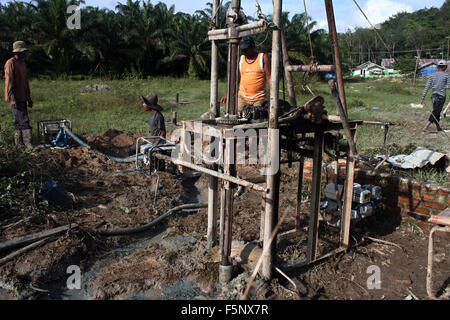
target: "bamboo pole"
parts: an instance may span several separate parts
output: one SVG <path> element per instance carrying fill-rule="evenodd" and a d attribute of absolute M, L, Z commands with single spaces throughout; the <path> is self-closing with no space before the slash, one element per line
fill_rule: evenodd
<path fill-rule="evenodd" d="M 228 25 L 228 31 L 230 35 L 229 42 L 229 49 L 228 66 L 229 64 L 228 73 L 228 90 L 227 109 L 227 113 L 231 115 L 235 115 L 237 110 L 237 91 L 238 73 L 239 44 L 240 40 L 239 37 L 239 33 L 237 29 L 238 25 L 231 21 Z M 238 15 L 240 10 L 241 2 L 240 0 L 232 0 L 232 8 Z"/>
<path fill-rule="evenodd" d="M 318 230 L 320 210 L 321 183 L 322 169 L 322 157 L 324 141 L 324 131 L 316 131 L 314 137 L 314 148 L 313 169 L 312 186 L 311 209 L 311 214 L 309 224 L 308 234 L 308 238 L 307 261 L 310 262 L 314 261 L 316 258 L 318 239 Z"/>
<path fill-rule="evenodd" d="M 213 170 L 202 167 L 198 165 L 193 164 L 189 162 L 178 159 L 173 159 L 169 156 L 161 154 L 153 154 L 154 157 L 162 160 L 169 161 L 173 162 L 174 164 L 179 165 L 213 176 L 229 182 L 249 188 L 261 192 L 266 192 L 266 188 L 257 184 L 232 176 L 222 173 L 217 172 Z"/>
<path fill-rule="evenodd" d="M 209 176 L 208 195 L 208 223 L 207 236 L 208 242 L 207 246 L 209 250 L 217 244 L 217 226 L 218 204 L 218 177 Z M 215 170 L 217 170 L 217 165 L 215 165 Z"/>
<path fill-rule="evenodd" d="M 299 163 L 298 176 L 297 186 L 296 217 L 296 230 L 300 230 L 301 218 L 301 206 L 302 202 L 303 184 L 303 178 L 304 164 L 305 160 L 303 155 L 300 155 Z M 302 137 L 302 139 L 304 139 L 306 135 L 303 132 Z"/>
<path fill-rule="evenodd" d="M 233 186 L 229 181 L 225 181 L 224 185 L 225 189 L 225 213 L 223 227 L 223 245 L 221 249 L 222 255 L 221 266 L 229 266 L 229 258 L 231 254 L 232 234 L 233 208 Z M 225 148 L 225 154 L 224 173 L 230 176 L 234 174 L 233 170 L 234 164 L 234 149 L 233 147 L 235 140 L 227 140 Z"/>
<path fill-rule="evenodd" d="M 218 203 L 218 178 L 213 176 L 209 176 L 208 195 L 208 219 L 207 242 L 208 249 L 210 249 L 217 244 L 217 225 Z M 211 90 L 210 119 L 214 119 L 220 116 L 220 106 L 218 98 L 218 46 L 216 41 L 212 41 L 211 62 Z M 217 27 L 219 21 L 218 12 L 219 0 L 213 0 L 213 14 L 217 12 L 214 23 Z M 214 165 L 213 171 L 218 171 L 218 166 Z"/>
<path fill-rule="evenodd" d="M 329 28 L 329 32 L 332 48 L 334 63 L 336 70 L 336 75 L 339 94 L 342 104 L 344 107 L 345 113 L 347 113 L 347 106 L 344 85 L 340 53 L 338 43 L 336 26 L 333 5 L 332 0 L 325 0 L 325 4 L 326 8 L 328 24 Z"/>
<path fill-rule="evenodd" d="M 266 23 L 263 19 L 259 21 L 240 26 L 237 26 L 236 29 L 237 33 L 239 33 L 241 37 L 244 36 L 262 32 L 266 27 Z M 208 36 L 210 40 L 222 40 L 227 39 L 229 33 L 229 29 L 218 29 L 216 30 L 212 30 L 208 32 Z"/>
<path fill-rule="evenodd" d="M 283 58 L 283 62 L 285 73 L 286 78 L 289 97 L 289 99 L 291 106 L 295 106 L 297 105 L 296 100 L 294 84 L 292 75 L 288 68 L 289 68 L 290 64 L 289 60 L 288 51 L 286 40 L 284 32 L 281 33 L 282 48 Z"/>
<path fill-rule="evenodd" d="M 336 103 L 337 109 L 343 125 L 345 137 L 346 137 L 350 147 L 349 154 L 347 158 L 346 175 L 344 186 L 344 198 L 341 222 L 340 245 L 343 247 L 348 247 L 349 245 L 351 215 L 353 191 L 354 175 L 356 160 L 356 147 L 354 139 L 354 133 L 352 133 L 349 126 L 347 117 L 345 113 L 340 99 L 337 92 L 334 81 L 332 79 L 329 83 L 333 97 Z"/>
<path fill-rule="evenodd" d="M 261 211 L 260 230 L 260 242 L 263 243 L 264 241 L 264 237 L 265 219 L 266 197 L 263 193 L 262 197 L 261 206 Z"/>
<path fill-rule="evenodd" d="M 224 191 L 223 200 L 221 210 L 225 210 L 222 222 L 221 220 L 221 245 L 220 249 L 221 253 L 221 264 L 219 268 L 220 275 L 218 279 L 222 282 L 228 282 L 231 278 L 231 270 L 229 269 L 230 263 L 229 258 L 231 254 L 232 233 L 234 184 L 232 184 L 230 179 L 227 179 L 223 185 Z M 239 25 L 232 21 L 228 21 L 229 39 L 228 84 L 227 114 L 235 115 L 237 110 L 238 64 L 239 46 L 239 33 L 235 30 Z M 225 153 L 224 172 L 225 175 L 235 179 L 236 171 L 236 154 L 235 150 L 236 140 L 232 139 L 227 139 L 225 145 L 224 155 Z M 232 10 L 239 16 L 241 4 L 241 0 L 232 0 Z"/>
<path fill-rule="evenodd" d="M 220 220 L 219 231 L 220 231 L 219 238 L 219 248 L 223 248 L 224 230 L 225 210 L 225 202 L 226 197 L 225 196 L 225 190 L 224 181 L 221 181 L 220 201 L 220 213 L 219 211 L 220 216 Z"/>
<path fill-rule="evenodd" d="M 216 41 L 212 41 L 211 56 L 211 82 L 210 105 L 210 120 L 220 116 L 220 106 L 218 96 L 218 46 Z M 213 0 L 213 14 L 218 12 L 219 0 Z M 219 20 L 218 13 L 215 17 L 214 23 L 217 27 Z"/>
<path fill-rule="evenodd" d="M 273 22 L 278 27 L 273 30 L 272 53 L 272 71 L 271 82 L 270 105 L 269 127 L 268 134 L 268 146 L 269 166 L 273 166 L 279 154 L 278 140 L 278 111 L 280 68 L 280 57 L 281 31 L 279 28 L 282 24 L 282 0 L 273 0 L 274 7 Z M 271 236 L 278 219 L 279 191 L 279 171 L 275 172 L 269 172 L 267 176 L 267 184 L 268 192 L 266 195 L 266 207 L 264 235 L 264 249 L 266 253 L 263 258 L 262 275 L 265 280 L 271 280 L 273 273 L 273 260 L 276 243 L 276 234 L 274 240 L 271 242 Z"/>
<path fill-rule="evenodd" d="M 353 135 L 351 131 L 350 126 L 348 120 L 347 114 L 340 98 L 337 90 L 336 89 L 335 81 L 330 79 L 329 84 L 333 98 L 334 98 L 337 109 L 344 131 L 344 135 L 346 138 L 348 142 L 350 149 L 350 157 L 354 157 L 357 153 Z"/>
<path fill-rule="evenodd" d="M 347 248 L 349 245 L 350 231 L 351 215 L 353 196 L 353 186 L 354 182 L 355 162 L 356 164 L 355 158 L 349 155 L 347 158 L 346 173 L 346 177 L 344 185 L 344 198 L 341 222 L 340 243 L 341 247 Z"/>

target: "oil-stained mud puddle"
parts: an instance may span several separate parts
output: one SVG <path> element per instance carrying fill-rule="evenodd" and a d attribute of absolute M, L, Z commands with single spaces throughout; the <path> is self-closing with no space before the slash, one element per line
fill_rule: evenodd
<path fill-rule="evenodd" d="M 45 300 L 73 300 L 108 299 L 153 300 L 178 300 L 193 299 L 201 295 L 205 298 L 200 289 L 196 286 L 196 282 L 190 278 L 180 279 L 174 282 L 166 284 L 152 282 L 152 279 L 146 280 L 144 286 L 137 285 L 130 287 L 129 292 L 125 292 L 118 295 L 108 296 L 99 296 L 98 292 L 103 290 L 100 285 L 105 283 L 105 271 L 116 266 L 131 256 L 146 252 L 142 256 L 143 261 L 154 244 L 171 252 L 176 252 L 196 245 L 198 239 L 188 234 L 180 234 L 174 233 L 171 227 L 164 224 L 155 229 L 136 236 L 120 239 L 127 242 L 118 245 L 101 256 L 85 270 L 81 270 L 81 289 L 67 289 L 67 282 L 59 283 L 48 290 L 48 293 L 40 293 L 34 298 Z M 204 200 L 206 188 L 203 180 L 189 179 L 183 183 L 186 197 L 188 201 L 198 203 Z M 9 291 L 5 290 L 4 295 L 0 290 L 0 299 L 14 299 L 7 295 Z M 73 274 L 67 274 L 68 280 Z M 136 273 L 141 272 L 137 267 Z M 129 269 L 127 273 L 134 272 Z M 129 282 L 135 284 L 133 280 Z"/>
<path fill-rule="evenodd" d="M 168 229 L 155 232 L 151 235 L 136 237 L 127 244 L 119 248 L 114 249 L 108 252 L 105 257 L 97 261 L 86 271 L 81 271 L 81 289 L 67 289 L 67 283 L 62 283 L 60 288 L 54 288 L 48 293 L 43 293 L 36 297 L 43 300 L 85 300 L 94 299 L 97 288 L 95 282 L 102 273 L 104 267 L 118 262 L 128 256 L 139 250 L 145 249 L 155 243 L 174 250 L 195 244 L 196 239 L 190 236 L 185 236 L 167 237 L 171 230 L 169 227 Z M 183 280 L 177 283 L 163 287 L 158 286 L 150 288 L 146 290 L 123 295 L 116 297 L 120 299 L 143 300 L 155 300 L 170 299 L 174 300 L 181 299 L 191 299 L 196 297 L 201 293 L 200 289 L 195 287 L 195 282 L 191 280 Z"/>

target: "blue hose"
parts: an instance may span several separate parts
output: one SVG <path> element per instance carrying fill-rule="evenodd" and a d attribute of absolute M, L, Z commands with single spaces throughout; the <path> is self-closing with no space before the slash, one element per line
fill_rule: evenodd
<path fill-rule="evenodd" d="M 125 158 L 121 158 L 113 156 L 108 155 L 94 148 L 91 148 L 86 142 L 82 140 L 78 137 L 72 132 L 68 128 L 64 127 L 64 129 L 67 135 L 68 135 L 75 141 L 82 146 L 90 148 L 90 149 L 103 155 L 109 159 L 119 163 L 128 163 L 135 162 L 136 160 L 136 156 L 132 157 Z M 147 157 L 144 155 L 140 155 L 139 157 L 138 155 L 138 160 L 142 160 Z"/>

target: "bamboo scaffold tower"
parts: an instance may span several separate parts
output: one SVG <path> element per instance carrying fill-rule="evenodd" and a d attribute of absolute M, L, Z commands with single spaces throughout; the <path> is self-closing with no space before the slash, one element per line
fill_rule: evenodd
<path fill-rule="evenodd" d="M 185 147 L 181 147 L 178 158 L 158 154 L 154 156 L 209 175 L 208 196 L 208 232 L 207 236 L 209 248 L 220 245 L 221 261 L 219 268 L 219 281 L 228 282 L 232 277 L 232 265 L 230 260 L 232 243 L 234 189 L 239 185 L 258 191 L 261 195 L 263 204 L 260 229 L 263 248 L 260 273 L 265 280 L 271 280 L 275 269 L 274 258 L 276 251 L 276 243 L 279 206 L 280 170 L 268 170 L 264 183 L 258 184 L 237 177 L 236 158 L 236 130 L 264 129 L 267 142 L 266 155 L 268 168 L 279 161 L 281 149 L 299 154 L 298 188 L 297 193 L 297 219 L 300 215 L 300 208 L 303 179 L 304 158 L 313 158 L 311 210 L 308 229 L 307 261 L 301 265 L 314 263 L 334 254 L 348 249 L 350 232 L 350 220 L 356 152 L 354 137 L 357 128 L 363 121 L 348 121 L 342 70 L 332 0 L 324 0 L 327 15 L 333 58 L 332 64 L 326 65 L 311 64 L 295 66 L 290 64 L 282 29 L 282 0 L 273 0 L 273 20 L 270 24 L 261 13 L 257 22 L 244 24 L 245 16 L 241 10 L 241 0 L 233 0 L 231 5 L 232 9 L 227 13 L 225 29 L 218 29 L 219 0 L 214 0 L 212 26 L 207 35 L 212 43 L 210 119 L 200 122 L 182 121 L 179 145 L 191 145 L 191 135 L 201 136 L 200 141 L 217 142 L 219 147 L 215 152 L 223 156 L 223 165 L 213 161 L 206 166 L 186 161 Z M 224 125 L 217 121 L 220 114 L 218 91 L 218 41 L 228 41 L 227 89 L 227 98 L 226 113 L 231 116 L 236 115 L 238 95 L 238 76 L 239 42 L 242 37 L 268 31 L 272 31 L 272 40 L 270 102 L 268 122 L 252 125 Z M 318 232 L 320 208 L 322 162 L 325 138 L 325 133 L 331 131 L 343 131 L 349 145 L 344 192 L 340 241 L 339 248 L 318 257 Z M 338 110 L 338 116 L 332 121 L 327 118 L 310 121 L 303 121 L 301 125 L 295 124 L 284 116 L 280 119 L 279 88 L 282 65 L 287 79 L 290 104 L 295 108 L 297 104 L 291 72 L 336 72 L 336 82 L 330 82 L 330 88 Z M 313 134 L 313 150 L 301 148 L 298 142 L 305 138 L 306 134 Z M 304 104 L 304 108 L 323 107 L 323 98 L 317 97 Z M 262 139 L 260 132 L 256 132 L 248 138 Z M 288 270 L 296 268 L 300 265 L 291 265 L 283 269 Z M 196 146 L 195 151 L 202 148 L 201 144 Z M 219 230 L 216 229 L 220 218 Z"/>

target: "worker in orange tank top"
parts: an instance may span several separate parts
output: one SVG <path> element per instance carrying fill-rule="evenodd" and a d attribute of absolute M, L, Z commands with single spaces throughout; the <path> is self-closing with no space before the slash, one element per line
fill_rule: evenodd
<path fill-rule="evenodd" d="M 239 87 L 237 111 L 239 115 L 247 105 L 262 106 L 267 97 L 270 90 L 271 76 L 271 69 L 270 60 L 267 54 L 261 53 L 258 52 L 255 47 L 255 42 L 253 38 L 248 36 L 241 39 L 240 48 L 243 54 L 240 59 L 239 64 Z M 227 95 L 224 95 L 221 101 L 222 104 L 226 104 Z M 267 81 L 268 90 L 266 90 L 266 83 Z"/>

